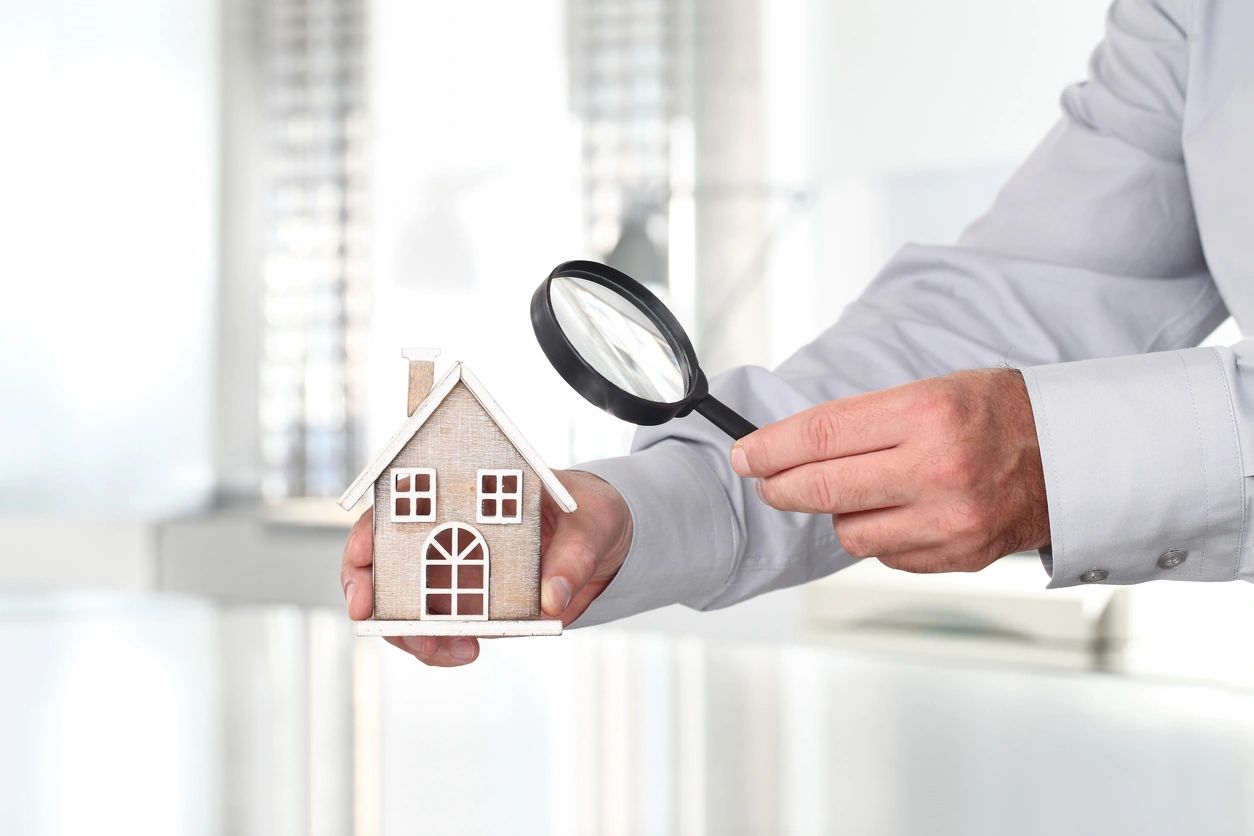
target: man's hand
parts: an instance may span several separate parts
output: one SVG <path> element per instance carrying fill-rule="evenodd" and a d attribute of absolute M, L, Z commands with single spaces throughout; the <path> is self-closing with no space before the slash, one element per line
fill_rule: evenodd
<path fill-rule="evenodd" d="M 738 441 L 732 451 L 732 467 L 739 475 L 758 477 L 758 492 L 765 502 L 780 510 L 832 514 L 836 534 L 850 556 L 876 556 L 889 567 L 915 572 L 976 571 L 1007 554 L 1048 545 L 1050 533 L 1041 460 L 1030 402 L 1021 373 L 1007 368 L 967 371 L 823 404 L 761 429 Z"/>
<path fill-rule="evenodd" d="M 632 539 L 632 518 L 623 498 L 613 487 L 595 475 L 578 471 L 557 471 L 557 475 L 574 497 L 579 509 L 570 515 L 561 511 L 545 492 L 542 507 L 541 609 L 546 616 L 561 619 L 566 626 L 579 617 L 612 579 L 624 561 Z M 368 509 L 355 523 L 347 541 L 342 562 L 341 581 L 350 618 L 361 621 L 372 616 L 373 511 Z M 386 640 L 430 665 L 453 667 L 473 662 L 480 650 L 476 638 L 427 637 L 390 637 Z"/>

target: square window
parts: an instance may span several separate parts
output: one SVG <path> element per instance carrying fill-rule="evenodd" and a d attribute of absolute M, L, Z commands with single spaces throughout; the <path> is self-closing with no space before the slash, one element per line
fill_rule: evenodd
<path fill-rule="evenodd" d="M 483 565 L 463 565 L 458 568 L 457 575 L 457 584 L 459 589 L 468 590 L 484 589 Z M 450 568 L 448 567 L 437 567 L 440 568 Z"/>
<path fill-rule="evenodd" d="M 427 614 L 432 615 L 452 615 L 452 598 L 451 594 L 443 593 L 427 594 Z"/>
<path fill-rule="evenodd" d="M 450 589 L 452 586 L 452 567 L 446 564 L 444 565 L 428 565 L 426 568 L 426 584 L 428 589 Z"/>
<path fill-rule="evenodd" d="M 473 615 L 478 616 L 483 615 L 483 594 L 472 593 L 474 594 L 458 594 L 457 599 L 458 615 L 467 616 Z"/>
<path fill-rule="evenodd" d="M 436 475 L 433 468 L 393 468 L 391 477 L 393 497 L 392 508 L 392 520 L 400 522 L 429 522 L 435 519 L 435 503 Z"/>
<path fill-rule="evenodd" d="M 477 523 L 515 524 L 521 522 L 522 496 L 522 470 L 480 470 L 478 475 L 479 486 Z"/>

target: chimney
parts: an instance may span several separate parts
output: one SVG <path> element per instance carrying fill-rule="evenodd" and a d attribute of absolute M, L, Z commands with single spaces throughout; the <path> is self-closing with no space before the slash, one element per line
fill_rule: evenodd
<path fill-rule="evenodd" d="M 434 381 L 435 360 L 441 350 L 433 348 L 404 348 L 401 355 L 409 361 L 408 394 L 407 415 L 412 416 L 421 402 L 425 399 L 432 389 Z"/>

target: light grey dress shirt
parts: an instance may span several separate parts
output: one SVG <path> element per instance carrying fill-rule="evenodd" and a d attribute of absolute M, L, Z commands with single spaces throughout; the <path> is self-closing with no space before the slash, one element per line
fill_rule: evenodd
<path fill-rule="evenodd" d="M 711 390 L 757 424 L 771 422 L 821 402 L 961 369 L 1009 364 L 1022 368 L 1032 403 L 1044 466 L 1053 546 L 1043 554 L 1053 588 L 1084 582 L 1131 584 L 1158 578 L 1212 582 L 1254 578 L 1247 540 L 1247 485 L 1254 459 L 1254 345 L 1249 340 L 1225 348 L 1193 348 L 1231 312 L 1241 325 L 1254 318 L 1254 2 L 1242 0 L 1116 0 L 1086 81 L 1064 91 L 1063 117 L 955 246 L 908 246 L 897 255 L 837 323 L 775 370 L 743 367 L 715 379 Z M 637 433 L 631 456 L 581 465 L 617 486 L 632 510 L 636 534 L 624 567 L 578 623 L 593 624 L 675 602 L 701 609 L 725 606 L 766 591 L 819 578 L 852 562 L 835 538 L 830 517 L 778 512 L 760 502 L 751 483 L 730 471 L 728 438 L 696 415 Z"/>

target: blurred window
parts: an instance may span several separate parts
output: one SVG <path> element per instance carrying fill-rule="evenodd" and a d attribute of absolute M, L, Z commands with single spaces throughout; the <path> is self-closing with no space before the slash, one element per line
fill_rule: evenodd
<path fill-rule="evenodd" d="M 365 305 L 364 274 L 364 0 L 260 0 L 263 49 L 264 132 L 268 225 L 263 273 L 263 338 L 259 414 L 264 496 L 270 500 L 304 496 L 334 496 L 351 480 L 359 446 L 358 347 Z"/>
<path fill-rule="evenodd" d="M 612 265 L 649 283 L 667 283 L 666 235 L 671 184 L 670 135 L 684 64 L 679 52 L 681 21 L 688 4 L 669 0 L 569 0 L 570 57 L 572 106 L 583 124 L 583 181 L 586 235 L 589 249 Z"/>

